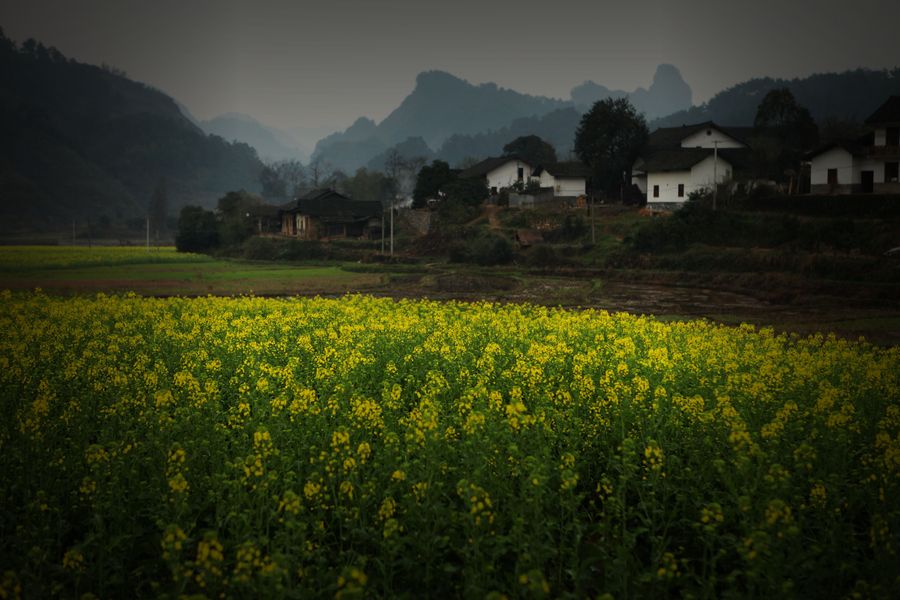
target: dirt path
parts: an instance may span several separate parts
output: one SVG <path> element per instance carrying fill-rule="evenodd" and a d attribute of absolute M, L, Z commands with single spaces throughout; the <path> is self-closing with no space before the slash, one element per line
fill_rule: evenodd
<path fill-rule="evenodd" d="M 500 229 L 502 226 L 497 214 L 501 207 L 489 205 L 485 207 L 485 214 L 487 218 L 490 229 L 496 230 Z"/>

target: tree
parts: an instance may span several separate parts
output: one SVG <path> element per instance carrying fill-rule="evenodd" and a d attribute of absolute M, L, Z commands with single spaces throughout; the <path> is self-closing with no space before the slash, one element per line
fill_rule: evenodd
<path fill-rule="evenodd" d="M 419 171 L 413 193 L 413 206 L 417 208 L 424 207 L 426 202 L 429 198 L 436 198 L 446 185 L 455 179 L 455 176 L 451 170 L 449 164 L 440 160 L 434 160 L 431 164 L 423 166 Z"/>
<path fill-rule="evenodd" d="M 312 157 L 308 167 L 309 176 L 312 182 L 313 188 L 318 188 L 322 182 L 328 178 L 333 170 L 331 166 L 320 154 Z"/>
<path fill-rule="evenodd" d="M 277 170 L 270 166 L 265 166 L 260 173 L 259 180 L 262 190 L 262 194 L 265 198 L 284 199 L 287 195 L 287 187 L 286 183 L 281 177 Z"/>
<path fill-rule="evenodd" d="M 488 196 L 488 191 L 485 179 L 478 177 L 470 178 L 455 178 L 442 189 L 446 196 L 438 206 L 436 215 L 439 221 L 447 225 L 464 223 L 475 217 L 480 211 L 480 205 Z"/>
<path fill-rule="evenodd" d="M 582 118 L 575 135 L 574 148 L 576 154 L 582 162 L 590 166 L 594 175 L 593 189 L 602 191 L 609 197 L 618 197 L 623 186 L 630 182 L 631 168 L 646 143 L 649 134 L 645 119 L 626 98 L 613 99 L 608 98 L 597 102 L 593 106 Z"/>
<path fill-rule="evenodd" d="M 450 182 L 444 190 L 446 194 L 446 202 L 451 204 L 456 203 L 471 206 L 478 206 L 488 197 L 488 191 L 486 182 L 483 178 L 477 177 L 469 178 L 457 178 Z"/>
<path fill-rule="evenodd" d="M 384 174 L 378 171 L 371 171 L 364 168 L 359 168 L 356 172 L 354 176 L 349 178 L 344 182 L 343 186 L 346 191 L 347 195 L 356 200 L 377 201 L 383 204 L 394 195 L 394 185 L 392 180 Z"/>
<path fill-rule="evenodd" d="M 552 164 L 557 162 L 557 158 L 555 150 L 553 146 L 536 135 L 529 135 L 519 137 L 505 145 L 503 149 L 505 156 L 517 156 L 532 165 L 536 166 Z"/>
<path fill-rule="evenodd" d="M 241 189 L 240 191 L 231 191 L 218 200 L 217 208 L 219 215 L 219 240 L 226 245 L 239 244 L 254 234 L 253 220 L 247 215 L 256 207 L 262 204 L 262 199 Z"/>
<path fill-rule="evenodd" d="M 299 196 L 307 189 L 309 183 L 307 177 L 306 169 L 300 161 L 295 159 L 286 159 L 273 164 L 272 167 L 284 183 L 286 188 L 287 195 L 294 196 Z"/>
<path fill-rule="evenodd" d="M 798 104 L 789 89 L 781 88 L 769 91 L 758 107 L 754 122 L 754 144 L 758 175 L 770 177 L 779 180 L 783 178 L 786 173 L 797 169 L 803 154 L 812 149 L 818 142 L 818 129 L 808 109 Z"/>
<path fill-rule="evenodd" d="M 185 206 L 179 216 L 175 239 L 176 249 L 180 252 L 205 252 L 215 247 L 219 243 L 218 226 L 215 214 L 198 206 Z"/>
<path fill-rule="evenodd" d="M 396 194 L 406 197 L 412 194 L 416 183 L 416 176 L 426 160 L 422 157 L 404 157 L 395 147 L 388 151 L 385 161 L 385 169 L 387 174 L 394 182 L 395 190 Z"/>
<path fill-rule="evenodd" d="M 151 228 L 154 233 L 155 239 L 159 240 L 160 236 L 166 229 L 166 222 L 168 210 L 168 203 L 165 179 L 160 178 L 150 200 L 148 207 L 148 214 L 150 221 Z"/>

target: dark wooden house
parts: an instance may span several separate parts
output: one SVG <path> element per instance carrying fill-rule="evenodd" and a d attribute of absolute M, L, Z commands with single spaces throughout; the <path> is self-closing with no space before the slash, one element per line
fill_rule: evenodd
<path fill-rule="evenodd" d="M 331 189 L 315 189 L 281 208 L 281 234 L 311 240 L 350 238 L 376 239 L 381 233 L 383 208 L 380 202 L 353 200 Z"/>

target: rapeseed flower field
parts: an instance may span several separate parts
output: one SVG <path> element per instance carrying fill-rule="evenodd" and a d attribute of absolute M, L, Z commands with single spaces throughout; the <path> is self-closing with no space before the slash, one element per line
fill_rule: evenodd
<path fill-rule="evenodd" d="M 662 323 L 652 318 L 531 306 L 398 301 L 360 296 L 331 299 L 68 297 L 3 292 L 0 298 L 0 503 L 0 597 L 447 597 L 488 598 L 779 597 L 900 597 L 900 351 L 820 336 L 799 339 L 748 326 L 730 328 L 702 322 Z"/>

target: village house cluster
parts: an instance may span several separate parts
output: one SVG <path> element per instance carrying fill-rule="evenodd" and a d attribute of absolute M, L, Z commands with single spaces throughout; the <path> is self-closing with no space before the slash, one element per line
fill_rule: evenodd
<path fill-rule="evenodd" d="M 695 193 L 704 192 L 729 184 L 742 184 L 750 181 L 752 127 L 728 127 L 709 122 L 677 127 L 660 128 L 651 133 L 644 149 L 632 167 L 631 184 L 644 196 L 648 208 L 655 210 L 677 210 Z M 809 174 L 808 192 L 836 194 L 863 193 L 900 193 L 900 96 L 892 96 L 864 121 L 871 131 L 859 139 L 833 141 L 806 155 L 804 165 Z M 590 192 L 590 168 L 579 162 L 557 162 L 549 164 L 534 164 L 518 155 L 487 158 L 459 172 L 458 177 L 484 179 L 490 203 L 502 196 L 511 207 L 527 207 L 550 202 L 571 206 L 583 206 Z M 356 201 L 331 189 L 316 189 L 277 209 L 281 235 L 304 239 L 359 238 L 375 239 L 382 234 L 385 207 L 379 202 Z"/>

